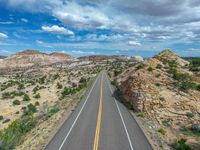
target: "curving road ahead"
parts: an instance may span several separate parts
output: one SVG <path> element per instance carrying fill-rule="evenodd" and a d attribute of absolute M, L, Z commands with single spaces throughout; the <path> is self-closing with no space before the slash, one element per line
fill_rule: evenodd
<path fill-rule="evenodd" d="M 98 76 L 91 87 L 68 120 L 66 120 L 62 127 L 59 130 L 54 137 L 46 147 L 45 150 L 153 150 L 142 131 L 134 119 L 128 111 L 123 104 L 118 101 L 112 96 L 113 94 L 112 88 L 108 79 L 105 71 L 102 71 Z"/>

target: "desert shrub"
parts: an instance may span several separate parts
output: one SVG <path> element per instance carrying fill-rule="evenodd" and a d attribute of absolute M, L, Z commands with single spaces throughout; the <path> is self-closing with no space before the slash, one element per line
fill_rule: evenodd
<path fill-rule="evenodd" d="M 10 80 L 6 82 L 5 81 L 2 85 L 1 83 L 1 91 L 2 91 L 17 84 L 19 82 L 17 81 Z"/>
<path fill-rule="evenodd" d="M 200 71 L 200 58 L 191 58 L 193 59 L 189 62 L 191 62 L 189 68 L 190 71 L 194 71 L 195 72 Z"/>
<path fill-rule="evenodd" d="M 147 69 L 150 73 L 151 71 L 152 73 L 153 69 L 152 67 L 148 67 Z"/>
<path fill-rule="evenodd" d="M 34 98 L 38 99 L 41 98 L 40 93 L 39 93 L 35 95 Z"/>
<path fill-rule="evenodd" d="M 54 76 L 53 74 L 53 80 L 55 80 L 59 78 L 60 77 L 59 74 L 55 74 Z"/>
<path fill-rule="evenodd" d="M 170 119 L 165 119 L 167 120 L 163 120 L 162 123 L 164 126 L 169 127 L 171 126 L 171 122 Z"/>
<path fill-rule="evenodd" d="M 37 111 L 36 106 L 31 103 L 27 105 L 28 111 L 28 113 L 35 113 Z"/>
<path fill-rule="evenodd" d="M 193 116 L 195 115 L 191 112 L 186 112 L 186 116 L 189 118 L 195 117 Z"/>
<path fill-rule="evenodd" d="M 14 100 L 13 103 L 13 105 L 20 105 L 21 104 L 19 100 Z"/>
<path fill-rule="evenodd" d="M 38 85 L 33 88 L 33 92 L 34 94 L 40 89 Z"/>
<path fill-rule="evenodd" d="M 158 78 L 162 75 L 160 74 L 156 74 L 155 77 Z"/>
<path fill-rule="evenodd" d="M 190 146 L 186 144 L 186 141 L 188 140 L 184 139 L 179 139 L 181 140 L 175 141 L 172 145 L 172 147 L 176 150 L 191 150 Z"/>
<path fill-rule="evenodd" d="M 88 81 L 83 77 L 81 77 L 81 79 L 79 81 L 80 84 L 85 83 Z"/>
<path fill-rule="evenodd" d="M 61 86 L 63 85 L 58 82 L 57 84 L 57 88 L 60 89 L 62 89 L 63 86 Z"/>
<path fill-rule="evenodd" d="M 19 83 L 18 86 L 18 90 L 24 89 L 25 87 L 23 83 Z"/>
<path fill-rule="evenodd" d="M 136 66 L 136 70 L 142 69 L 146 66 L 142 63 Z"/>
<path fill-rule="evenodd" d="M 29 96 L 26 94 L 24 94 L 23 99 L 23 101 L 30 101 L 31 100 Z"/>
<path fill-rule="evenodd" d="M 10 119 L 8 118 L 6 119 L 1 123 L 5 123 L 10 122 Z"/>
<path fill-rule="evenodd" d="M 200 84 L 199 85 L 198 84 L 196 88 L 199 92 L 200 90 Z"/>
<path fill-rule="evenodd" d="M 0 116 L 0 120 L 3 120 L 4 117 L 1 115 Z"/>
<path fill-rule="evenodd" d="M 162 65 L 161 64 L 157 64 L 156 68 L 159 69 L 163 68 L 162 67 Z"/>
<path fill-rule="evenodd" d="M 74 94 L 78 92 L 82 89 L 86 87 L 87 86 L 87 82 L 81 84 L 79 84 L 78 87 L 73 88 L 69 88 L 65 87 L 61 93 L 62 97 L 61 95 L 61 99 L 65 97 L 66 96 L 71 95 L 69 94 Z"/>
<path fill-rule="evenodd" d="M 115 69 L 114 72 L 114 76 L 117 76 L 122 73 L 122 70 L 118 69 Z"/>
<path fill-rule="evenodd" d="M 49 118 L 59 111 L 60 109 L 58 105 L 57 104 L 55 105 L 49 109 L 48 108 L 47 114 L 48 119 Z"/>
<path fill-rule="evenodd" d="M 185 127 L 181 128 L 181 131 L 185 134 L 187 135 L 200 137 L 200 126 L 197 124 L 192 124 L 191 127 Z"/>
<path fill-rule="evenodd" d="M 71 90 L 72 89 L 70 89 L 66 87 L 65 87 L 61 93 L 62 97 L 64 97 L 70 94 Z"/>
<path fill-rule="evenodd" d="M 6 93 L 2 93 L 2 99 L 6 99 L 13 98 L 13 95 L 9 92 L 4 92 Z"/>
<path fill-rule="evenodd" d="M 173 74 L 173 78 L 176 80 L 181 81 L 187 81 L 191 79 L 192 77 L 188 74 L 186 74 L 174 72 Z"/>
<path fill-rule="evenodd" d="M 44 77 L 39 78 L 39 81 L 37 81 L 41 84 L 44 84 L 45 83 L 46 75 L 42 76 Z"/>
<path fill-rule="evenodd" d="M 182 82 L 178 83 L 178 85 L 179 89 L 183 91 L 187 91 L 191 89 L 194 90 L 196 90 L 198 86 L 197 84 L 192 82 L 186 81 L 187 82 Z"/>
<path fill-rule="evenodd" d="M 138 115 L 136 116 L 144 118 L 145 117 L 145 113 L 144 112 L 140 112 L 136 114 Z"/>
<path fill-rule="evenodd" d="M 160 85 L 160 83 L 155 83 L 155 85 L 159 87 Z"/>
<path fill-rule="evenodd" d="M 40 104 L 37 100 L 35 103 L 35 106 L 39 106 Z"/>
<path fill-rule="evenodd" d="M 21 96 L 25 94 L 24 92 L 19 92 L 13 91 L 11 92 L 6 92 L 2 94 L 2 98 L 4 99 L 13 98 L 16 96 Z"/>
<path fill-rule="evenodd" d="M 192 124 L 190 130 L 191 128 L 191 130 L 194 134 L 198 134 L 200 137 L 200 126 L 197 124 Z"/>
<path fill-rule="evenodd" d="M 20 119 L 18 119 L 12 122 L 8 127 L 9 128 L 3 129 L 5 130 L 0 131 L 0 149 L 3 150 L 10 150 L 15 148 L 22 140 L 25 134 L 33 128 L 35 127 L 36 123 L 37 123 L 35 118 L 31 115 L 26 115 L 28 116 L 24 116 Z"/>
<path fill-rule="evenodd" d="M 162 128 L 158 129 L 158 132 L 162 134 L 163 135 L 165 135 L 166 131 Z"/>

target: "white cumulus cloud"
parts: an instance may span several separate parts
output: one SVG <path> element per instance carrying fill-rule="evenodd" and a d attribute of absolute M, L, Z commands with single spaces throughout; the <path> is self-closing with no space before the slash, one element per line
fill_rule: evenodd
<path fill-rule="evenodd" d="M 58 25 L 54 25 L 52 26 L 43 26 L 41 27 L 43 31 L 57 34 L 72 35 L 74 35 L 74 32 L 63 27 L 59 27 Z"/>
<path fill-rule="evenodd" d="M 28 19 L 24 18 L 21 18 L 21 21 L 25 23 L 28 23 Z"/>
<path fill-rule="evenodd" d="M 136 41 L 130 41 L 129 40 L 128 45 L 133 46 L 141 46 L 141 43 L 140 43 Z"/>
<path fill-rule="evenodd" d="M 6 34 L 2 33 L 0 33 L 0 39 L 3 38 L 1 39 L 5 38 L 9 38 L 8 37 Z"/>

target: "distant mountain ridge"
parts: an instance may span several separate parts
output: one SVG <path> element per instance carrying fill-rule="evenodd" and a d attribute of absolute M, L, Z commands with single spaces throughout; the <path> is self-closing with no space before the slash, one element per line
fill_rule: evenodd
<path fill-rule="evenodd" d="M 8 56 L 0 56 L 0 59 L 4 59 Z"/>
<path fill-rule="evenodd" d="M 24 50 L 26 51 L 19 52 L 10 56 L 9 56 L 2 60 L 0 64 L 0 68 L 4 68 L 23 67 L 27 67 L 32 66 L 37 64 L 38 65 L 46 65 L 58 62 L 71 61 L 72 61 L 76 59 L 72 56 L 68 54 L 61 53 L 55 52 L 49 54 L 45 53 L 35 50 Z"/>
<path fill-rule="evenodd" d="M 121 60 L 126 59 L 129 57 L 126 55 L 92 55 L 88 56 L 84 56 L 77 58 L 82 61 L 87 61 L 85 60 L 90 61 L 100 61 L 110 59 L 120 59 Z"/>

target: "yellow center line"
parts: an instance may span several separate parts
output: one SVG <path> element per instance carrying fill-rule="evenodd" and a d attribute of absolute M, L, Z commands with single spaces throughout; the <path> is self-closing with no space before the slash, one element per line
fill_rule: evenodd
<path fill-rule="evenodd" d="M 99 141 L 100 129 L 101 123 L 102 109 L 102 77 L 101 79 L 101 83 L 100 87 L 101 85 L 100 90 L 100 101 L 98 113 L 97 124 L 96 128 L 95 137 L 94 141 L 93 150 L 98 150 Z"/>

